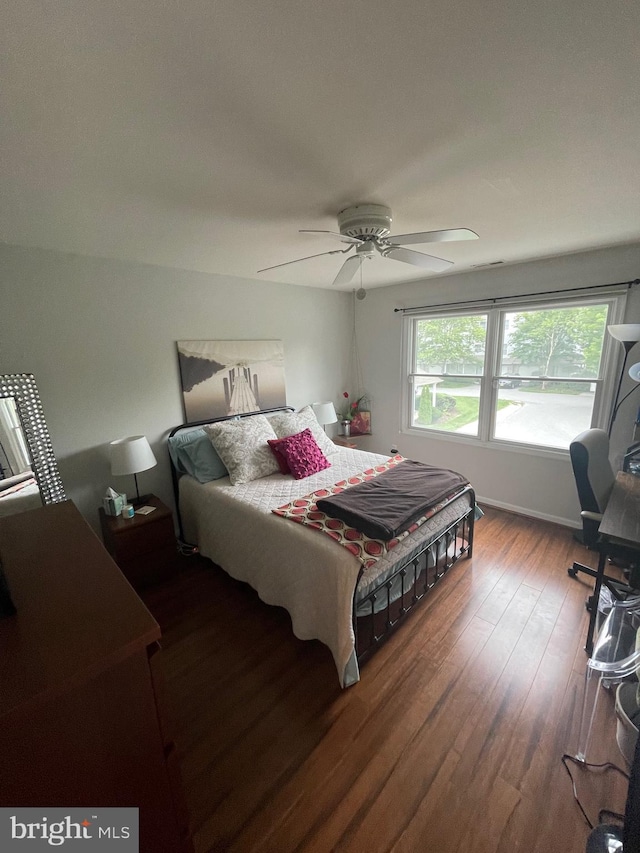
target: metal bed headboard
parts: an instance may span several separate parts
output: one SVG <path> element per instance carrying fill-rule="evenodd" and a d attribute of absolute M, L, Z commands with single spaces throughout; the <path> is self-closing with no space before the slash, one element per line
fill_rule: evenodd
<path fill-rule="evenodd" d="M 214 423 L 232 420 L 236 420 L 260 414 L 266 414 L 284 411 L 295 412 L 294 408 L 290 406 L 279 406 L 277 407 L 250 412 L 205 419 L 199 421 L 186 423 L 176 426 L 170 430 L 167 436 L 167 440 L 179 433 L 183 431 L 188 431 Z M 184 542 L 184 534 L 179 502 L 179 480 L 182 475 L 176 469 L 168 449 L 173 491 L 175 504 L 179 527 L 179 538 L 181 544 L 189 544 Z"/>

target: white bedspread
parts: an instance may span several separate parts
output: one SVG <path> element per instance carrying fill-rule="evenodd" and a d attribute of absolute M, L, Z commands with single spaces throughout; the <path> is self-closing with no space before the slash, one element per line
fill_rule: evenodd
<path fill-rule="evenodd" d="M 342 687 L 359 680 L 354 644 L 355 640 L 352 623 L 353 598 L 361 564 L 348 550 L 321 532 L 275 515 L 270 510 L 371 467 L 388 457 L 339 447 L 330 457 L 331 467 L 302 481 L 279 473 L 250 483 L 231 486 L 228 477 L 202 485 L 188 475 L 180 479 L 180 507 L 186 541 L 198 545 L 200 552 L 220 566 L 234 578 L 249 583 L 266 603 L 285 607 L 290 614 L 294 633 L 301 639 L 318 639 L 332 650 Z M 434 530 L 442 527 L 442 518 L 435 516 L 403 541 L 363 576 L 361 584 L 370 585 L 373 579 L 414 549 L 419 542 L 431 538 Z M 468 507 L 469 497 L 459 499 Z"/>

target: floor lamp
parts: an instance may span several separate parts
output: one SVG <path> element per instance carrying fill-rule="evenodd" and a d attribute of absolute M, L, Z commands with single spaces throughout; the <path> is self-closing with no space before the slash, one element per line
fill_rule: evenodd
<path fill-rule="evenodd" d="M 611 436 L 612 428 L 620 406 L 629 395 L 629 393 L 619 401 L 619 398 L 622 382 L 626 368 L 628 357 L 631 350 L 640 339 L 640 324 L 620 324 L 618 325 L 611 325 L 607 327 L 608 332 L 617 340 L 622 343 L 625 351 L 624 358 L 618 381 L 607 432 Z"/>

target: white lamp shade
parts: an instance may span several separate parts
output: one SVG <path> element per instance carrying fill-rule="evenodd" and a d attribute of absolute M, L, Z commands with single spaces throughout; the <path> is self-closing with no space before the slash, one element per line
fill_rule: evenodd
<path fill-rule="evenodd" d="M 337 416 L 333 402 L 318 402 L 311 405 L 318 421 L 322 425 L 330 424 L 337 422 Z"/>
<path fill-rule="evenodd" d="M 120 475 L 135 474 L 153 467 L 158 463 L 145 436 L 132 436 L 110 442 L 111 472 L 114 476 Z"/>
<path fill-rule="evenodd" d="M 627 343 L 640 341 L 640 324 L 620 324 L 616 325 L 609 325 L 607 328 L 608 332 L 618 341 Z"/>

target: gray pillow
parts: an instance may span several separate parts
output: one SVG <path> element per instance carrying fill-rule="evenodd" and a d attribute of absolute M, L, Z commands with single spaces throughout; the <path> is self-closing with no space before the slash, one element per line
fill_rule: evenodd
<path fill-rule="evenodd" d="M 227 470 L 212 444 L 204 429 L 199 429 L 169 437 L 168 441 L 170 454 L 175 467 L 179 472 L 191 475 L 201 483 L 204 483 L 227 476 Z"/>

